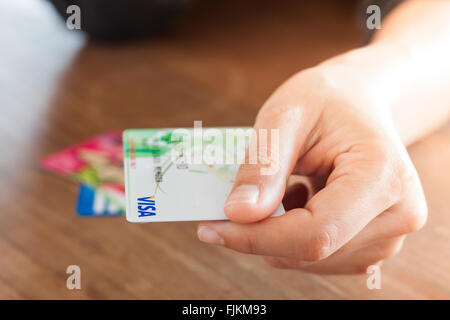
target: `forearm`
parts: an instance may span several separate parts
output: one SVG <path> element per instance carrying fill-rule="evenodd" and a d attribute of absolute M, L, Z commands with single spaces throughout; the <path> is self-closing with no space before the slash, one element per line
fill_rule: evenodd
<path fill-rule="evenodd" d="M 367 46 L 350 52 L 330 60 L 325 63 L 330 65 L 343 64 L 362 71 L 361 76 L 370 87 L 372 92 L 381 103 L 389 107 L 396 127 L 404 143 L 409 144 L 432 131 L 447 121 L 450 116 L 450 0 L 410 0 L 397 7 L 382 23 L 382 29 L 377 32 L 372 42 Z"/>

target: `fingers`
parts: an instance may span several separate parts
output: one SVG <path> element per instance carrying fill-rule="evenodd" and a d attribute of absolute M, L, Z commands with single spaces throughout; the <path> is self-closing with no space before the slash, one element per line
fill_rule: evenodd
<path fill-rule="evenodd" d="M 230 220 L 241 223 L 248 223 L 258 221 L 271 215 L 280 205 L 285 189 L 286 182 L 298 158 L 305 140 L 315 124 L 320 112 L 319 108 L 313 109 L 304 108 L 300 105 L 289 103 L 292 99 L 276 92 L 265 104 L 258 115 L 254 127 L 255 133 L 250 142 L 245 163 L 241 165 L 236 177 L 234 186 L 225 205 L 225 213 Z"/>
<path fill-rule="evenodd" d="M 366 227 L 347 243 L 339 249 L 336 253 L 345 253 L 352 252 L 379 242 L 384 239 L 396 237 L 417 231 L 423 226 L 426 220 L 426 206 L 424 206 L 424 197 L 420 190 L 411 184 L 407 185 L 407 195 L 404 199 L 376 217 L 366 225 Z M 322 185 L 321 179 L 314 179 L 307 177 L 293 175 L 289 177 L 285 194 L 283 201 L 283 205 L 286 210 L 290 210 L 298 208 L 303 208 L 307 202 L 317 191 L 317 186 Z"/>
<path fill-rule="evenodd" d="M 269 257 L 265 257 L 266 261 L 271 265 L 277 268 L 288 269 L 299 269 L 303 271 L 312 272 L 320 274 L 347 274 L 366 273 L 369 266 L 379 264 L 384 260 L 391 257 L 399 252 L 403 244 L 405 236 L 401 236 L 399 237 L 393 238 L 381 241 L 368 247 L 363 248 L 355 252 L 333 255 L 322 261 L 314 263 L 288 258 Z"/>
<path fill-rule="evenodd" d="M 377 157 L 369 154 L 370 161 L 357 151 L 353 154 L 343 154 L 336 162 L 336 167 L 329 178 L 327 186 L 311 198 L 306 205 L 306 209 L 294 209 L 281 216 L 249 224 L 240 224 L 229 222 L 210 222 L 202 224 L 203 228 L 199 232 L 199 239 L 208 242 L 202 233 L 215 232 L 226 246 L 237 251 L 256 254 L 289 257 L 307 261 L 316 261 L 321 260 L 329 256 L 339 249 L 362 230 L 372 219 L 398 201 L 400 192 L 397 186 L 393 181 L 397 178 L 392 173 L 391 166 L 382 161 L 374 161 Z"/>
<path fill-rule="evenodd" d="M 309 255 L 310 247 L 319 247 L 318 241 L 324 241 L 327 239 L 308 239 L 308 233 L 303 231 L 300 226 L 306 226 L 311 224 L 312 218 L 311 214 L 307 210 L 301 209 L 295 209 L 281 216 L 263 220 L 258 222 L 247 224 L 242 224 L 226 221 L 213 221 L 200 223 L 198 230 L 198 236 L 200 240 L 207 243 L 223 245 L 239 252 L 263 255 L 273 255 L 289 257 L 304 257 Z"/>
<path fill-rule="evenodd" d="M 386 211 L 376 217 L 359 233 L 355 237 L 329 257 L 324 259 L 315 259 L 304 260 L 292 258 L 293 255 L 308 257 L 297 252 L 293 247 L 290 252 L 283 249 L 288 249 L 291 241 L 303 241 L 298 237 L 281 237 L 287 242 L 275 242 L 283 234 L 293 234 L 288 230 L 284 229 L 281 231 L 273 227 L 282 217 L 263 220 L 261 224 L 268 229 L 269 234 L 271 229 L 273 237 L 268 237 L 267 241 L 282 244 L 283 248 L 282 253 L 291 258 L 266 257 L 267 261 L 272 265 L 279 268 L 295 268 L 310 272 L 326 274 L 342 274 L 365 273 L 369 265 L 373 265 L 397 253 L 400 249 L 406 234 L 419 230 L 426 223 L 427 211 L 424 196 L 416 175 L 413 175 L 412 180 L 407 183 L 401 200 Z M 232 243 L 228 245 L 242 252 L 258 252 L 258 247 L 263 246 L 264 239 L 257 240 L 246 234 L 241 234 L 246 237 L 244 242 Z M 301 219 L 291 212 L 285 217 L 291 217 L 285 222 L 292 227 L 294 233 L 294 225 L 302 223 Z M 303 195 L 304 188 L 297 188 L 299 181 L 295 181 L 289 187 L 285 199 L 296 191 Z M 304 216 L 302 222 L 307 224 L 308 216 Z M 300 213 L 300 209 L 292 212 Z M 244 225 L 245 230 L 249 225 Z M 277 250 L 275 245 L 273 252 Z M 273 249 L 267 248 L 268 252 Z"/>
<path fill-rule="evenodd" d="M 414 232 L 423 227 L 427 218 L 427 208 L 425 199 L 421 185 L 416 172 L 414 170 L 404 178 L 402 198 L 387 210 L 373 219 L 365 228 L 346 244 L 329 257 L 318 262 L 305 261 L 289 258 L 267 257 L 266 259 L 271 265 L 281 268 L 295 268 L 310 272 L 326 274 L 359 273 L 365 273 L 368 267 L 395 254 L 400 250 L 406 234 Z"/>
<path fill-rule="evenodd" d="M 402 197 L 400 201 L 389 208 L 374 219 L 356 236 L 338 251 L 341 253 L 354 251 L 380 241 L 384 239 L 396 237 L 418 231 L 423 227 L 427 219 L 427 206 L 421 185 L 415 170 L 409 179 L 405 180 Z"/>
<path fill-rule="evenodd" d="M 373 219 L 399 201 L 402 191 L 402 186 L 395 171 L 395 164 L 388 152 L 382 148 L 367 145 L 356 147 L 349 151 L 338 156 L 334 162 L 335 167 L 329 177 L 326 187 L 317 193 L 306 205 L 305 209 L 312 213 L 314 223 L 308 227 L 311 232 L 317 234 L 326 229 L 329 236 L 329 247 L 326 251 L 326 257 L 339 249 L 364 229 Z"/>

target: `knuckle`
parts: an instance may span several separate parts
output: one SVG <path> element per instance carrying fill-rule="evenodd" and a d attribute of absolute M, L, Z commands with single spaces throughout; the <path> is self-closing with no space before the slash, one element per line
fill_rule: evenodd
<path fill-rule="evenodd" d="M 394 160 L 392 165 L 390 181 L 392 191 L 400 197 L 408 193 L 412 190 L 423 194 L 419 178 L 417 172 L 408 155 L 406 151 L 397 155 Z M 418 197 L 418 202 L 421 200 Z M 424 200 L 422 202 L 426 203 Z"/>
<path fill-rule="evenodd" d="M 404 188 L 404 181 L 401 177 L 402 173 L 398 171 L 403 171 L 403 169 L 399 169 L 394 167 L 389 170 L 387 170 L 387 185 L 386 183 L 388 194 L 392 195 L 392 201 L 394 202 L 398 200 L 401 196 L 403 194 Z"/>
<path fill-rule="evenodd" d="M 381 253 L 380 260 L 388 259 L 389 258 L 394 256 L 399 253 L 403 245 L 403 243 L 404 237 L 400 237 L 390 242 L 382 248 Z"/>
<path fill-rule="evenodd" d="M 382 145 L 372 145 L 370 149 L 367 153 L 366 164 L 364 175 L 370 175 L 377 178 L 376 182 L 374 186 L 379 192 L 379 194 L 386 198 L 385 201 L 389 203 L 395 203 L 400 197 L 403 191 L 403 182 L 401 178 L 403 168 L 403 164 L 399 165 L 398 162 L 398 156 L 392 148 Z"/>
<path fill-rule="evenodd" d="M 415 232 L 423 228 L 427 221 L 428 215 L 428 209 L 426 201 L 421 190 L 420 189 L 420 193 L 409 196 L 405 201 L 401 210 L 400 214 L 402 217 L 400 221 L 401 225 L 399 228 L 402 234 L 407 234 Z"/>
<path fill-rule="evenodd" d="M 257 254 L 257 247 L 256 240 L 252 237 L 248 235 L 245 239 L 245 250 L 243 250 L 243 252 L 251 254 Z"/>
<path fill-rule="evenodd" d="M 426 204 L 423 204 L 415 209 L 415 210 L 410 212 L 407 216 L 403 225 L 405 234 L 406 233 L 412 233 L 417 231 L 423 228 L 426 223 L 428 215 L 428 210 Z"/>
<path fill-rule="evenodd" d="M 392 202 L 397 201 L 401 196 L 403 192 L 403 181 L 402 177 L 406 168 L 403 164 L 395 164 L 396 160 L 395 162 L 394 158 L 391 160 L 385 159 L 385 162 L 383 164 L 382 172 L 380 181 L 383 183 L 383 188 L 385 188 L 386 193 L 392 197 Z"/>
<path fill-rule="evenodd" d="M 265 257 L 265 261 L 272 267 L 280 269 L 286 268 L 285 267 L 283 263 L 281 263 L 280 259 L 272 257 Z"/>
<path fill-rule="evenodd" d="M 390 162 L 391 158 L 391 151 L 386 147 L 382 144 L 380 143 L 379 145 L 375 145 L 372 149 L 372 158 L 380 164 L 386 164 Z"/>
<path fill-rule="evenodd" d="M 382 260 L 390 258 L 396 255 L 401 251 L 402 245 L 403 244 L 398 244 L 400 245 L 393 246 L 387 249 L 386 250 L 383 256 L 383 258 Z"/>
<path fill-rule="evenodd" d="M 425 224 L 427 220 L 428 214 L 428 209 L 427 204 L 421 185 L 420 181 L 414 167 L 412 167 L 411 171 L 405 174 L 403 178 L 403 182 L 408 190 L 405 196 L 405 210 L 406 212 L 404 222 L 405 233 L 410 233 L 415 232 L 421 229 Z"/>
<path fill-rule="evenodd" d="M 334 226 L 326 226 L 328 227 L 323 227 L 318 231 L 312 233 L 306 246 L 304 255 L 301 258 L 306 261 L 312 262 L 316 262 L 324 259 L 328 257 L 333 252 L 336 245 L 336 233 L 337 228 Z"/>
<path fill-rule="evenodd" d="M 371 161 L 377 165 L 373 165 L 374 172 L 371 173 L 377 176 L 378 186 L 382 189 L 382 193 L 390 203 L 395 203 L 405 195 L 411 188 L 411 186 L 420 186 L 420 182 L 418 178 L 417 172 L 406 151 L 403 152 L 388 146 L 381 146 L 375 145 L 370 152 Z"/>

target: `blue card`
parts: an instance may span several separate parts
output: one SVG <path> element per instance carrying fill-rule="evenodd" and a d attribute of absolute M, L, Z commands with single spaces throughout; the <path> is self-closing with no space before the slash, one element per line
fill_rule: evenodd
<path fill-rule="evenodd" d="M 80 185 L 77 207 L 76 210 L 78 215 L 83 217 L 90 216 L 116 216 L 121 215 L 124 211 L 114 204 L 109 201 L 105 195 L 95 189 L 83 184 Z"/>

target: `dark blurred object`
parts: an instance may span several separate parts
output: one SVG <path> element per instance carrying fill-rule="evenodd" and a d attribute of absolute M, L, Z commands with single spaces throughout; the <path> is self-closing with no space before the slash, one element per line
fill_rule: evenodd
<path fill-rule="evenodd" d="M 66 20 L 69 15 L 66 11 L 70 5 L 76 5 L 80 7 L 81 13 L 81 29 L 87 33 L 93 40 L 110 41 L 119 41 L 136 39 L 156 34 L 166 30 L 170 25 L 175 15 L 184 7 L 188 0 L 50 0 L 61 16 Z"/>

